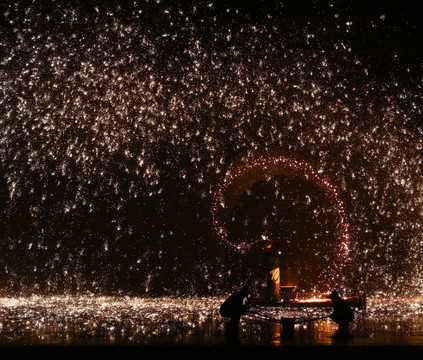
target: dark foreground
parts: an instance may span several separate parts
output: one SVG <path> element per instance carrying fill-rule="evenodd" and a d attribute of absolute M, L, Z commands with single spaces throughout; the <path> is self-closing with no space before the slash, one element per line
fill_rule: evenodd
<path fill-rule="evenodd" d="M 185 359 L 253 359 L 269 358 L 280 359 L 308 359 L 312 358 L 325 359 L 374 359 L 406 357 L 417 359 L 423 355 L 423 346 L 376 345 L 364 346 L 324 345 L 290 346 L 281 347 L 265 345 L 242 345 L 238 346 L 226 345 L 196 345 L 158 346 L 150 345 L 140 346 L 136 345 L 130 346 L 119 346 L 112 345 L 108 346 L 33 346 L 1 347 L 0 354 L 4 360 L 9 356 L 18 359 L 20 355 L 24 358 L 41 359 L 79 358 L 83 359 L 94 358 L 120 359 L 125 358 L 154 359 L 176 358 Z"/>

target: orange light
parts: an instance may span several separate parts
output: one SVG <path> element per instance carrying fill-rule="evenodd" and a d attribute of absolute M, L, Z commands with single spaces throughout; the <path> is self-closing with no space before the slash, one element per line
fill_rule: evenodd
<path fill-rule="evenodd" d="M 278 285 L 280 284 L 280 269 L 279 267 L 270 271 L 272 280 Z"/>
<path fill-rule="evenodd" d="M 303 303 L 310 303 L 321 302 L 319 303 L 329 302 L 330 300 L 330 299 L 319 297 L 309 297 L 311 298 L 297 299 L 296 298 L 296 302 Z"/>

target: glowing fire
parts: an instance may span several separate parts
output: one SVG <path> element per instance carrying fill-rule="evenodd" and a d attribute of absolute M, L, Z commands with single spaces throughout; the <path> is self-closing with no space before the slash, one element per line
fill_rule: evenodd
<path fill-rule="evenodd" d="M 324 297 L 318 296 L 320 297 L 314 296 L 313 297 L 307 298 L 295 299 L 295 302 L 302 303 L 321 303 L 330 302 L 330 299 Z"/>

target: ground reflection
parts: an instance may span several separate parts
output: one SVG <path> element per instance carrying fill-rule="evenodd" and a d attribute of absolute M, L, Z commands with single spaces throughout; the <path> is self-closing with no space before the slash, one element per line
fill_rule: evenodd
<path fill-rule="evenodd" d="M 383 345 L 387 344 L 416 345 L 423 345 L 423 299 L 369 299 L 365 309 L 356 309 L 356 319 L 351 326 L 351 338 L 341 340 L 333 337 L 336 332 L 336 324 L 329 320 L 308 321 L 295 325 L 293 334 L 285 335 L 281 324 L 245 316 L 241 320 L 240 327 L 235 339 L 228 339 L 224 331 L 226 319 L 221 317 L 218 312 L 219 307 L 224 299 L 217 297 L 193 298 L 172 298 L 168 297 L 154 298 L 104 297 L 89 296 L 79 297 L 34 297 L 25 298 L 0 298 L 0 345 L 120 345 L 143 344 L 161 345 L 165 344 L 180 345 L 214 345 L 225 344 L 229 341 L 250 345 L 306 345 L 347 343 L 354 345 Z M 276 319 L 289 315 L 305 320 L 310 319 L 330 313 L 331 308 L 262 308 L 261 312 Z"/>

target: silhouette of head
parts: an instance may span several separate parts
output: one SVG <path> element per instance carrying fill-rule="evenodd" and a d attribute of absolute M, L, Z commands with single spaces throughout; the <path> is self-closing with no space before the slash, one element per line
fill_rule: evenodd
<path fill-rule="evenodd" d="M 247 295 L 249 292 L 249 285 L 247 282 L 246 285 L 245 283 L 241 289 L 241 292 L 245 295 Z"/>
<path fill-rule="evenodd" d="M 340 297 L 339 296 L 339 295 L 337 291 L 332 291 L 330 295 L 327 297 L 332 300 Z"/>

